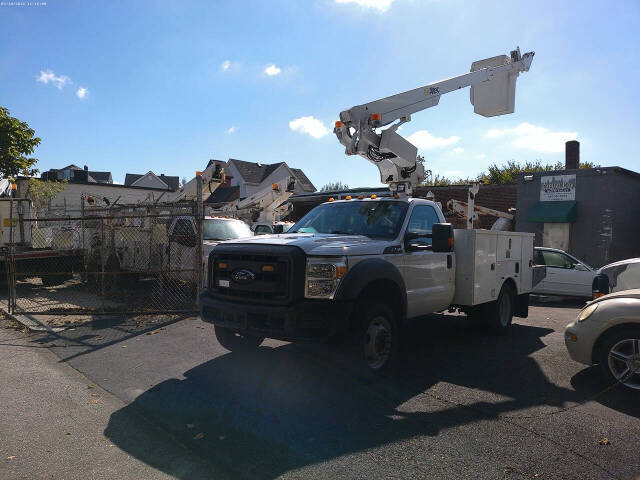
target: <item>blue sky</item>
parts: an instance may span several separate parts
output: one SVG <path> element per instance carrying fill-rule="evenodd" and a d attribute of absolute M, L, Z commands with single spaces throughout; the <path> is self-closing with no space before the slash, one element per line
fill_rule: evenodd
<path fill-rule="evenodd" d="M 378 169 L 360 157 L 347 157 L 330 130 L 341 109 L 467 72 L 472 61 L 507 53 L 518 45 L 524 51 L 536 51 L 531 70 L 518 78 L 515 114 L 490 118 L 474 115 L 467 90 L 442 96 L 439 106 L 417 114 L 400 132 L 412 138 L 432 171 L 453 176 L 474 176 L 493 162 L 540 160 L 551 163 L 564 158 L 563 142 L 574 137 L 581 141 L 581 159 L 640 171 L 640 76 L 639 47 L 640 3 L 636 1 L 596 2 L 477 2 L 401 0 L 127 1 L 98 2 L 47 0 L 46 5 L 30 6 L 4 0 L 0 1 L 0 105 L 9 108 L 13 115 L 28 122 L 43 140 L 36 153 L 41 171 L 74 163 L 95 170 L 111 170 L 116 181 L 122 182 L 126 173 L 154 172 L 190 177 L 211 158 L 235 158 L 266 163 L 282 161 L 304 170 L 318 188 L 328 181 L 342 180 L 352 186 L 379 186 Z"/>

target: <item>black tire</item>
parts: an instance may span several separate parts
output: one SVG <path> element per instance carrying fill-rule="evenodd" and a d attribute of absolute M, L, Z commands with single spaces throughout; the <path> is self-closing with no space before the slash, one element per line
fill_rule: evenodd
<path fill-rule="evenodd" d="M 597 356 L 594 360 L 598 362 L 604 375 L 611 384 L 619 382 L 627 388 L 633 390 L 640 392 L 640 326 L 630 326 L 617 329 L 605 334 L 601 341 Z M 625 355 L 629 357 L 625 361 L 623 358 Z"/>
<path fill-rule="evenodd" d="M 512 322 L 514 308 L 515 294 L 512 288 L 505 283 L 502 287 L 497 299 L 493 302 L 484 305 L 483 310 L 484 321 L 491 332 L 496 335 L 505 335 L 509 332 Z"/>
<path fill-rule="evenodd" d="M 373 303 L 369 305 L 362 305 L 359 314 L 358 344 L 364 363 L 370 371 L 380 375 L 386 375 L 392 373 L 398 364 L 401 338 L 397 316 L 390 307 L 383 303 Z"/>
<path fill-rule="evenodd" d="M 238 352 L 254 350 L 258 348 L 264 340 L 265 337 L 261 337 L 244 334 L 239 333 L 220 326 L 215 326 L 215 332 L 218 342 L 226 349 L 233 352 Z"/>

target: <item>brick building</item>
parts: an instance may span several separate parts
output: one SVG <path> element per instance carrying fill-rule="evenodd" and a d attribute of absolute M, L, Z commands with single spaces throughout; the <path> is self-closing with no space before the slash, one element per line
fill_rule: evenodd
<path fill-rule="evenodd" d="M 454 199 L 463 202 L 467 202 L 468 198 L 468 185 L 452 185 L 450 186 L 419 186 L 414 189 L 414 196 L 424 198 L 426 198 L 429 191 L 433 193 L 436 201 L 441 203 L 446 219 L 455 226 L 453 228 L 466 228 L 466 222 L 465 218 L 453 215 L 447 210 L 446 206 L 448 201 Z M 516 208 L 517 192 L 517 185 L 481 185 L 479 190 L 475 198 L 476 205 L 508 213 L 510 208 Z M 490 229 L 497 219 L 493 216 L 480 214 L 478 221 L 474 221 L 474 228 Z"/>

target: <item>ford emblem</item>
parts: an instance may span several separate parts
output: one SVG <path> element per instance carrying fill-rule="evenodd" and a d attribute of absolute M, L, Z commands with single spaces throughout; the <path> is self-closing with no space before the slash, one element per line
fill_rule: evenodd
<path fill-rule="evenodd" d="M 237 269 L 230 275 L 234 282 L 241 284 L 246 284 L 251 282 L 255 279 L 255 275 L 252 271 L 245 269 Z"/>

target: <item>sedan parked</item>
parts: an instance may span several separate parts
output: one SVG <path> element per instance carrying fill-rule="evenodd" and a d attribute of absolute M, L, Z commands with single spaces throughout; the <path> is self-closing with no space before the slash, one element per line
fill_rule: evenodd
<path fill-rule="evenodd" d="M 535 247 L 535 264 L 546 266 L 546 277 L 535 286 L 532 293 L 536 294 L 581 297 L 588 298 L 592 298 L 592 288 L 593 280 L 596 274 L 593 268 L 569 254 L 561 250 L 544 247 Z"/>
<path fill-rule="evenodd" d="M 588 365 L 599 364 L 603 373 L 612 383 L 617 382 L 632 390 L 640 391 L 640 288 L 609 294 L 591 302 L 581 311 L 577 319 L 565 328 L 565 343 L 571 357 L 576 361 Z"/>

